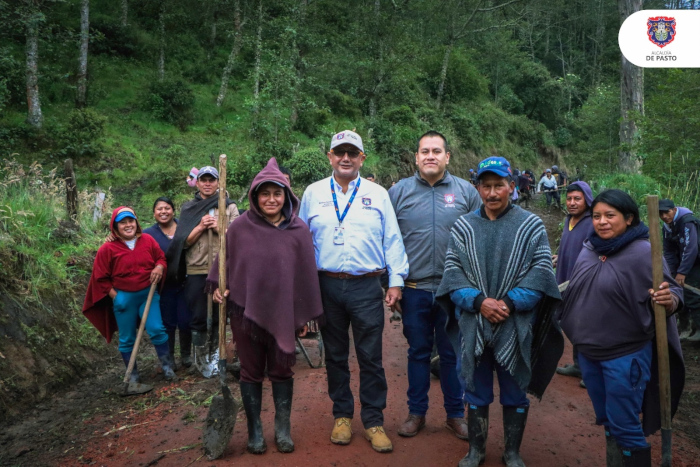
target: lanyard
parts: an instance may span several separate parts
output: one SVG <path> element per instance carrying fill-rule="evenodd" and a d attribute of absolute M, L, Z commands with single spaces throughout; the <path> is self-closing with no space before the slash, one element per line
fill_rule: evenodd
<path fill-rule="evenodd" d="M 346 206 L 342 216 L 340 214 L 335 191 L 334 186 L 334 180 L 332 176 L 330 179 L 330 183 L 333 200 L 337 217 L 339 221 L 340 226 L 345 217 L 346 216 L 351 205 L 352 204 L 360 186 L 361 178 L 359 178 L 355 188 Z"/>

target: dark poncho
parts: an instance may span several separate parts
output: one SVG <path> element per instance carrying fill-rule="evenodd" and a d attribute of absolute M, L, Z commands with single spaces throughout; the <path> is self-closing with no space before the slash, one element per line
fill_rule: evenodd
<path fill-rule="evenodd" d="M 209 210 L 218 207 L 218 192 L 214 195 L 205 199 L 200 196 L 199 192 L 196 193 L 194 199 L 183 204 L 176 232 L 174 237 L 166 253 L 168 267 L 167 282 L 171 284 L 184 282 L 186 275 L 186 269 L 184 249 L 186 240 L 192 231 L 199 223 Z M 233 204 L 233 201 L 227 198 L 226 205 Z"/>
<path fill-rule="evenodd" d="M 449 298 L 450 292 L 463 288 L 478 289 L 488 298 L 503 299 L 510 290 L 520 287 L 542 292 L 545 296 L 533 310 L 514 312 L 502 323 L 492 324 L 478 312 L 464 310 L 459 316 L 459 330 L 461 334 L 461 345 L 455 348 L 461 355 L 461 370 L 468 389 L 474 390 L 473 373 L 486 346 L 493 348 L 496 361 L 512 375 L 522 389 L 540 398 L 553 375 L 563 350 L 563 335 L 552 318 L 554 305 L 560 297 L 551 262 L 551 253 L 545 228 L 540 218 L 514 205 L 504 216 L 492 221 L 484 218 L 477 212 L 462 216 L 453 226 L 445 264 L 444 276 L 437 293 L 441 303 L 449 309 L 448 331 L 455 345 L 454 306 Z"/>
<path fill-rule="evenodd" d="M 586 242 L 573 271 L 572 278 L 566 291 L 561 309 L 561 325 L 567 335 L 585 356 L 597 360 L 605 360 L 627 355 L 642 348 L 650 341 L 655 340 L 654 319 L 648 289 L 652 287 L 651 244 L 642 237 L 629 243 L 613 254 L 605 256 L 594 250 L 590 243 Z M 685 373 L 683 358 L 675 318 L 669 316 L 667 323 L 671 377 L 672 414 L 676 411 L 684 385 Z M 660 429 L 660 416 L 658 362 L 655 342 L 650 379 L 645 391 L 643 407 L 643 430 L 647 436 Z M 664 261 L 664 280 L 669 283 L 672 293 L 682 299 L 683 291 L 670 275 L 667 266 Z"/>
<path fill-rule="evenodd" d="M 297 217 L 299 203 L 273 157 L 267 165 L 255 178 L 249 192 L 250 209 L 233 222 L 226 233 L 226 263 L 227 281 L 230 292 L 228 300 L 232 314 L 242 320 L 244 332 L 256 340 L 274 344 L 277 350 L 276 357 L 281 364 L 292 366 L 295 360 L 295 333 L 309 321 L 320 318 L 323 314 L 318 276 L 311 233 L 305 223 Z M 276 227 L 265 218 L 259 210 L 255 196 L 256 187 L 269 180 L 284 185 L 287 203 L 283 210 L 286 220 Z M 218 257 L 207 279 L 207 288 L 218 288 Z"/>

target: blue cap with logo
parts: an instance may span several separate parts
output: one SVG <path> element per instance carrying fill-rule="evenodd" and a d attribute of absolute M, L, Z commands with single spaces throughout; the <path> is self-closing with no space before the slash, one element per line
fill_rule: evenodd
<path fill-rule="evenodd" d="M 204 175 L 208 175 L 218 180 L 219 178 L 219 174 L 217 169 L 211 166 L 206 166 L 199 169 L 199 173 L 197 175 L 197 180 L 201 179 Z"/>
<path fill-rule="evenodd" d="M 478 167 L 477 178 L 480 178 L 484 173 L 488 172 L 492 172 L 501 177 L 505 177 L 512 176 L 512 173 L 509 162 L 505 158 L 501 157 L 492 156 L 480 162 Z"/>

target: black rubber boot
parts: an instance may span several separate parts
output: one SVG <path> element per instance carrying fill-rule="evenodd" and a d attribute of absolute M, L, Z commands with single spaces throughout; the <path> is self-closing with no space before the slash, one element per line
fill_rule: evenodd
<path fill-rule="evenodd" d="M 606 426 L 605 430 L 606 446 L 606 467 L 623 467 L 622 458 L 621 454 L 615 439 L 611 436 L 609 431 Z"/>
<path fill-rule="evenodd" d="M 192 334 L 190 330 L 185 330 L 179 329 L 180 348 L 180 352 L 181 362 L 184 367 L 189 368 L 192 364 L 191 348 L 192 346 Z"/>
<path fill-rule="evenodd" d="M 638 448 L 634 449 L 626 448 L 620 446 L 619 448 L 622 460 L 622 466 L 627 467 L 651 467 L 651 446 L 643 448 Z"/>
<path fill-rule="evenodd" d="M 489 406 L 484 406 L 480 407 L 469 405 L 467 407 L 467 422 L 468 434 L 470 446 L 468 454 L 458 463 L 459 467 L 477 467 L 485 462 L 486 443 L 488 434 L 489 416 Z"/>
<path fill-rule="evenodd" d="M 137 365 L 135 361 L 129 381 L 131 383 L 140 383 L 140 376 L 138 371 Z M 129 363 L 132 353 L 133 352 L 121 352 L 122 357 L 126 367 L 128 368 Z"/>
<path fill-rule="evenodd" d="M 255 454 L 263 454 L 267 448 L 263 435 L 262 423 L 260 418 L 262 393 L 262 383 L 251 383 L 241 382 L 240 385 L 242 399 L 247 419 L 248 437 L 248 441 L 247 448 L 248 452 Z"/>
<path fill-rule="evenodd" d="M 171 330 L 166 330 L 168 337 L 168 346 L 170 355 L 172 359 L 173 365 L 173 370 L 178 370 L 177 366 L 175 362 L 175 352 L 176 334 L 176 330 L 175 329 Z"/>
<path fill-rule="evenodd" d="M 161 363 L 161 367 L 163 371 L 164 378 L 168 381 L 173 381 L 177 379 L 177 377 L 174 371 L 175 366 L 174 364 L 174 360 L 171 354 L 167 343 L 162 343 L 164 344 L 156 345 L 155 347 L 157 354 Z"/>
<path fill-rule="evenodd" d="M 511 407 L 503 406 L 504 441 L 505 447 L 502 459 L 505 464 L 509 467 L 526 467 L 519 453 L 520 448 L 526 424 L 529 407 Z"/>
<path fill-rule="evenodd" d="M 277 448 L 280 452 L 289 453 L 294 451 L 294 444 L 291 438 L 291 424 L 290 419 L 293 394 L 293 377 L 288 380 L 283 382 L 273 382 L 272 386 L 275 409 L 275 441 Z"/>

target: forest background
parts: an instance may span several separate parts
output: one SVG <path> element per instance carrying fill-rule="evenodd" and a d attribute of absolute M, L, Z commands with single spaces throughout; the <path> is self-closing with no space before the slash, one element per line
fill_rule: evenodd
<path fill-rule="evenodd" d="M 487 155 L 504 155 L 516 167 L 537 173 L 554 164 L 599 188 L 624 187 L 640 202 L 650 193 L 673 197 L 680 204 L 699 209 L 697 176 L 700 169 L 700 73 L 694 69 L 646 69 L 638 86 L 644 105 L 626 115 L 636 128 L 631 138 L 621 144 L 621 57 L 616 38 L 624 10 L 636 9 L 697 9 L 696 1 L 586 0 L 362 0 L 354 2 L 331 0 L 131 0 L 0 0 L 0 170 L 0 358 L 0 415 L 13 413 L 17 401 L 36 400 L 91 370 L 106 348 L 79 311 L 95 252 L 107 233 L 106 218 L 92 218 L 96 191 L 107 193 L 105 207 L 132 204 L 148 226 L 155 197 L 170 195 L 178 206 L 192 195 L 184 181 L 191 166 L 216 165 L 219 153 L 227 153 L 230 195 L 244 204 L 248 183 L 272 155 L 292 170 L 298 196 L 306 185 L 329 174 L 326 151 L 332 134 L 352 127 L 363 137 L 368 156 L 364 173 L 374 172 L 385 186 L 412 173 L 417 136 L 432 128 L 446 134 L 452 155 L 450 171 L 462 177 Z M 63 167 L 66 157 L 74 161 L 80 195 L 78 219 L 67 219 Z M 632 154 L 635 164 L 621 166 L 621 154 Z"/>

